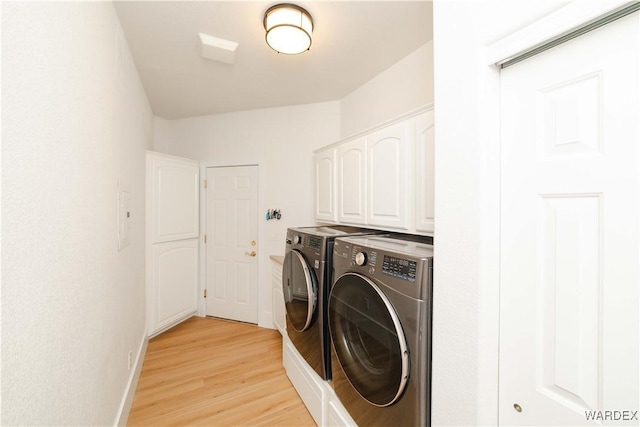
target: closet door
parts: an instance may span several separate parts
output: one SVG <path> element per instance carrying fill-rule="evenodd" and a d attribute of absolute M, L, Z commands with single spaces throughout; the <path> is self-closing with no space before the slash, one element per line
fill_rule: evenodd
<path fill-rule="evenodd" d="M 618 411 L 617 416 L 632 416 L 625 411 L 638 410 L 639 390 L 638 383 L 639 337 L 638 296 L 640 277 L 640 196 L 639 67 L 640 46 L 639 17 L 637 12 L 507 68 L 501 71 L 501 109 L 502 119 L 500 349 L 499 419 L 502 425 L 602 425 L 607 411 Z"/>

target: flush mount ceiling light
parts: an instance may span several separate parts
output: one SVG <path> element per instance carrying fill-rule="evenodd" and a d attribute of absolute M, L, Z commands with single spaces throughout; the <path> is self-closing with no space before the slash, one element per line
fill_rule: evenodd
<path fill-rule="evenodd" d="M 293 4 L 279 4 L 271 7 L 265 12 L 264 21 L 263 21 L 266 32 L 266 43 L 273 49 L 279 53 L 290 54 L 299 54 L 309 49 L 312 41 L 313 21 L 311 16 L 305 9 Z"/>

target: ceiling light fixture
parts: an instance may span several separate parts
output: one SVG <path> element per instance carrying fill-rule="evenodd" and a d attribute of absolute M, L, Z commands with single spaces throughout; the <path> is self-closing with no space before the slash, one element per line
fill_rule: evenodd
<path fill-rule="evenodd" d="M 305 9 L 293 4 L 278 4 L 269 8 L 265 13 L 263 22 L 266 33 L 266 43 L 273 49 L 279 53 L 290 54 L 298 54 L 308 50 L 312 41 L 313 21 L 311 16 Z"/>

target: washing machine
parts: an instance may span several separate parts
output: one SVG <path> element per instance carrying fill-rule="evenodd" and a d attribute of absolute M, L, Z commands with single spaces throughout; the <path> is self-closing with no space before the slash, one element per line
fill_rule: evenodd
<path fill-rule="evenodd" d="M 286 238 L 286 246 L 282 277 L 286 314 L 287 333 L 292 343 L 303 358 L 323 380 L 330 379 L 331 375 L 328 330 L 326 324 L 326 300 L 332 279 L 332 257 L 334 240 L 339 237 L 383 233 L 379 231 L 347 226 L 321 226 L 319 227 L 310 227 L 288 228 Z"/>
<path fill-rule="evenodd" d="M 339 238 L 335 240 L 333 255 L 334 279 L 328 298 L 328 323 L 330 331 L 332 366 L 332 385 L 337 396 L 357 424 L 363 426 L 429 426 L 430 422 L 431 346 L 433 255 L 432 239 L 369 236 Z"/>

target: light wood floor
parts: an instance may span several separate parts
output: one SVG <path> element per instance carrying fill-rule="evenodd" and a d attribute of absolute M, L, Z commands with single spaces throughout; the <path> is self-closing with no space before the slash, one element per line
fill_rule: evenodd
<path fill-rule="evenodd" d="M 149 341 L 148 346 L 128 422 L 130 426 L 315 426 L 314 421 L 286 376 L 282 363 L 282 343 L 280 334 L 274 330 L 265 329 L 252 325 L 210 318 L 194 317 Z"/>

